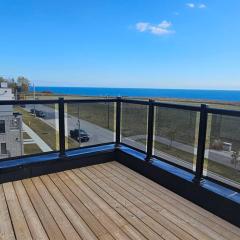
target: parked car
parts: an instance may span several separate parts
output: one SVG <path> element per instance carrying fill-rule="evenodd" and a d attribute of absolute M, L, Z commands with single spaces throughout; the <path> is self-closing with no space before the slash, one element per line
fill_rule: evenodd
<path fill-rule="evenodd" d="M 87 132 L 81 129 L 80 130 L 78 129 L 73 129 L 75 130 L 70 130 L 70 137 L 74 139 L 79 142 L 88 142 L 89 140 L 89 135 L 86 133 Z"/>
<path fill-rule="evenodd" d="M 43 111 L 35 109 L 31 109 L 30 111 L 33 115 L 35 113 L 36 116 L 42 118 L 44 118 L 46 115 Z"/>

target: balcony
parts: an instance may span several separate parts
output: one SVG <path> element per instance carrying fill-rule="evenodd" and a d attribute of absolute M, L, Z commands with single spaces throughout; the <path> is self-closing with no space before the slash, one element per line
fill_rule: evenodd
<path fill-rule="evenodd" d="M 240 112 L 235 110 L 217 109 L 203 105 L 199 106 L 181 105 L 118 98 L 114 99 L 48 100 L 4 101 L 0 102 L 0 111 L 2 105 L 12 105 L 15 111 L 22 114 L 22 128 L 19 130 L 23 139 L 17 143 L 23 145 L 20 155 L 1 159 L 0 166 L 0 220 L 0 235 L 2 239 L 149 239 L 240 239 L 240 192 L 240 179 L 237 158 L 234 154 L 238 148 L 238 127 Z M 76 137 L 70 136 L 73 129 L 77 129 L 90 137 L 88 141 L 80 135 Z M 223 149 L 218 149 L 217 142 L 224 142 Z M 32 109 L 44 112 L 42 116 L 36 114 Z"/>

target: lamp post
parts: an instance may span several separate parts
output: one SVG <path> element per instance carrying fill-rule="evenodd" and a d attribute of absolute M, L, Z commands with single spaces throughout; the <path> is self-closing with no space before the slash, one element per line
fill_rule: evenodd
<path fill-rule="evenodd" d="M 108 115 L 108 121 L 107 119 L 108 125 L 108 130 L 109 128 L 109 124 L 110 126 L 109 120 L 110 110 L 109 106 L 109 102 L 107 103 L 108 105 L 108 111 L 107 109 L 108 113 L 107 117 Z M 107 100 L 109 98 L 107 95 Z"/>
<path fill-rule="evenodd" d="M 35 94 L 35 84 L 33 82 L 33 97 L 34 101 L 36 97 Z M 34 117 L 36 117 L 35 102 L 34 104 Z"/>

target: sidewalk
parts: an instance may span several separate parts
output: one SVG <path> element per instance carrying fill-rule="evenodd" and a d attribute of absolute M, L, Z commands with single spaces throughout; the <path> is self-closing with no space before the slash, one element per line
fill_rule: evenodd
<path fill-rule="evenodd" d="M 53 150 L 37 135 L 30 127 L 28 127 L 24 122 L 23 125 L 23 130 L 27 132 L 27 133 L 31 138 L 38 146 L 43 152 L 48 152 Z"/>

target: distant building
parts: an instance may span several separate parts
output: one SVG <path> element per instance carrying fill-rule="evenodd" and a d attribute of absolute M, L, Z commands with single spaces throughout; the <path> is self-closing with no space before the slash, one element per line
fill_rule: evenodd
<path fill-rule="evenodd" d="M 0 105 L 0 159 L 11 157 L 20 156 L 24 154 L 23 146 L 22 125 L 22 116 L 18 113 L 14 113 L 13 106 L 11 105 Z M 8 87 L 7 83 L 3 82 L 2 82 L 0 86 L 0 101 L 9 100 L 15 100 L 13 92 L 12 94 L 12 89 Z"/>

